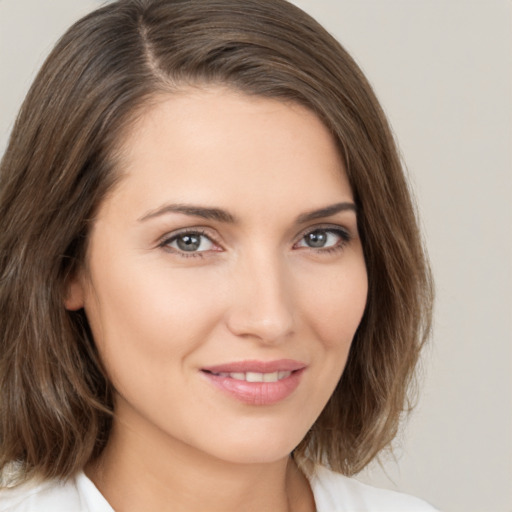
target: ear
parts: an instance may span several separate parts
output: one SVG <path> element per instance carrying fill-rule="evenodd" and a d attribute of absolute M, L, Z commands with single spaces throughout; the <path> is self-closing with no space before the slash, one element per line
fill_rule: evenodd
<path fill-rule="evenodd" d="M 79 276 L 76 276 L 69 280 L 66 289 L 66 293 L 64 301 L 64 305 L 67 310 L 74 311 L 78 310 L 84 307 L 84 290 L 83 285 Z"/>

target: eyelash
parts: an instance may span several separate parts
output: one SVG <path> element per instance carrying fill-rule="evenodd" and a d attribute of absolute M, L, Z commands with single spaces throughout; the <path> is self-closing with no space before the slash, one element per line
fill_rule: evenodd
<path fill-rule="evenodd" d="M 198 258 L 196 257 L 204 258 L 204 251 L 198 251 L 188 252 L 177 249 L 170 247 L 170 244 L 175 241 L 180 237 L 188 235 L 189 236 L 205 237 L 209 240 L 214 244 L 217 245 L 213 238 L 207 234 L 204 230 L 184 230 L 177 233 L 172 234 L 170 237 L 166 236 L 158 245 L 158 247 L 178 255 L 179 257 L 188 258 L 193 257 Z"/>
<path fill-rule="evenodd" d="M 331 254 L 343 250 L 347 244 L 351 241 L 352 237 L 349 231 L 338 226 L 316 226 L 312 229 L 310 228 L 302 233 L 299 239 L 299 243 L 307 236 L 316 232 L 321 232 L 327 234 L 333 234 L 339 237 L 339 241 L 335 244 L 329 247 L 313 248 L 315 247 L 305 247 L 305 249 L 310 249 L 321 254 Z"/>
<path fill-rule="evenodd" d="M 310 249 L 321 254 L 330 254 L 342 250 L 351 241 L 352 237 L 348 231 L 338 226 L 316 226 L 303 232 L 300 236 L 299 241 L 294 244 L 294 247 L 307 236 L 316 232 L 322 232 L 328 234 L 333 234 L 339 237 L 339 242 L 332 246 L 316 248 L 312 247 L 304 247 L 304 249 Z M 214 238 L 209 235 L 203 230 L 195 230 L 184 230 L 180 232 L 172 234 L 172 236 L 166 236 L 157 246 L 161 248 L 185 258 L 195 257 L 204 258 L 207 251 L 191 251 L 189 252 L 170 247 L 170 245 L 180 237 L 185 236 L 189 236 L 206 237 L 213 245 L 218 245 Z"/>

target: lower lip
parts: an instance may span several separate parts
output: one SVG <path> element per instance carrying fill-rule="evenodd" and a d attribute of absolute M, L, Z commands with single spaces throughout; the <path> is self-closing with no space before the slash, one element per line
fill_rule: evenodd
<path fill-rule="evenodd" d="M 299 385 L 304 369 L 293 371 L 290 376 L 275 382 L 249 382 L 221 376 L 206 372 L 202 372 L 209 381 L 218 388 L 241 402 L 251 405 L 270 405 L 275 404 L 285 399 L 292 394 Z"/>

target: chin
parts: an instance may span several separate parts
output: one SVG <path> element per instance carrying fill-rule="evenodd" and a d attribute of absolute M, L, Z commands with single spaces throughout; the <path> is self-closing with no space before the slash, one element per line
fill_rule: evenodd
<path fill-rule="evenodd" d="M 210 444 L 210 449 L 204 448 L 217 458 L 235 464 L 264 464 L 273 463 L 288 458 L 291 453 L 302 440 L 306 431 L 294 432 L 292 428 L 280 429 L 274 429 L 270 432 L 266 429 L 254 427 L 253 431 L 245 432 L 241 435 L 233 435 L 226 432 L 224 437 L 218 439 L 218 443 Z"/>

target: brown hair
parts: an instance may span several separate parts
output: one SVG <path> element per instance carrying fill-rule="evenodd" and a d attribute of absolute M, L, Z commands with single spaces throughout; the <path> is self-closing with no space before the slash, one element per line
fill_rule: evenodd
<path fill-rule="evenodd" d="M 248 94 L 297 102 L 316 112 L 338 141 L 358 208 L 358 220 L 369 278 L 368 304 L 355 337 L 344 374 L 322 414 L 293 454 L 299 463 L 322 462 L 347 475 L 358 472 L 394 439 L 401 414 L 410 407 L 408 391 L 421 348 L 430 329 L 432 287 L 411 198 L 391 131 L 368 82 L 346 51 L 315 20 L 284 0 L 117 0 L 81 19 L 62 37 L 39 73 L 21 109 L 0 168 L 0 404 L 0 470 L 15 462 L 24 479 L 35 473 L 45 478 L 69 476 L 100 454 L 107 441 L 112 421 L 112 390 L 98 357 L 83 310 L 71 313 L 64 308 L 65 285 L 84 260 L 87 237 L 98 205 L 116 182 L 116 152 L 124 132 L 156 93 L 177 91 L 194 84 L 223 84 Z"/>

